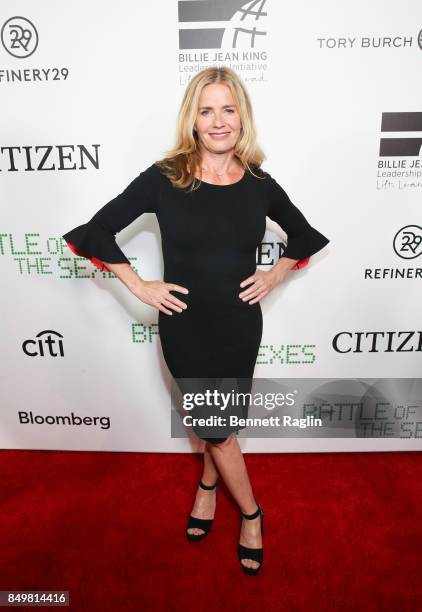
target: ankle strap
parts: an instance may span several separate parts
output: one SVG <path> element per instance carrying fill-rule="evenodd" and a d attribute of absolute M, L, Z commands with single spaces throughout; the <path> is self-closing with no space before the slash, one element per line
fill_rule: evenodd
<path fill-rule="evenodd" d="M 217 480 L 216 483 L 213 485 L 207 485 L 202 482 L 202 480 L 200 480 L 199 485 L 202 489 L 207 490 L 211 490 L 215 488 L 217 483 Z"/>
<path fill-rule="evenodd" d="M 261 514 L 263 514 L 263 511 L 259 504 L 257 502 L 257 509 L 254 513 L 250 514 L 246 514 L 242 512 L 240 512 L 241 516 L 246 519 L 251 520 L 255 519 L 256 518 Z"/>

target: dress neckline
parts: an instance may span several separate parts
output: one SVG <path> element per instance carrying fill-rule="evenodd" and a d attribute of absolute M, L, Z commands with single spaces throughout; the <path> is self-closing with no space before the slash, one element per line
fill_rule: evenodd
<path fill-rule="evenodd" d="M 239 184 L 243 182 L 246 176 L 246 170 L 244 170 L 244 172 L 241 178 L 233 183 L 225 184 L 216 184 L 207 182 L 197 178 L 201 183 L 211 187 L 224 188 L 232 187 Z"/>

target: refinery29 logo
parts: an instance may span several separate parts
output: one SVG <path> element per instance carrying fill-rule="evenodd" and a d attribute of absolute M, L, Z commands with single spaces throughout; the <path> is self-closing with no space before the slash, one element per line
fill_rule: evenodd
<path fill-rule="evenodd" d="M 414 259 L 418 257 L 422 254 L 422 227 L 418 225 L 407 225 L 399 230 L 394 237 L 393 244 L 394 250 L 398 256 L 404 259 Z"/>
<path fill-rule="evenodd" d="M 1 41 L 4 48 L 9 54 L 17 58 L 26 58 L 33 54 L 38 45 L 38 34 L 34 25 L 26 17 L 15 16 L 7 20 L 2 27 L 1 32 Z"/>
<path fill-rule="evenodd" d="M 191 0 L 187 2 L 178 0 L 179 38 L 179 49 L 187 49 L 253 48 L 259 48 L 261 41 L 265 41 L 267 33 L 265 27 L 267 13 L 265 9 L 266 0 L 251 0 L 247 3 L 243 0 L 228 0 L 224 2 L 217 2 L 213 0 Z"/>

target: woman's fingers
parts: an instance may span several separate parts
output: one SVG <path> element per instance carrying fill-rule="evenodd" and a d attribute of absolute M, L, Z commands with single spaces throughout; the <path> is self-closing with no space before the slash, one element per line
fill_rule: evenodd
<path fill-rule="evenodd" d="M 171 310 L 169 310 L 160 304 L 156 305 L 157 309 L 165 313 L 166 314 L 172 315 L 173 314 Z"/>
<path fill-rule="evenodd" d="M 183 293 L 189 293 L 189 290 L 185 287 L 176 284 L 170 283 L 166 283 L 167 288 L 170 290 L 180 291 Z"/>
<path fill-rule="evenodd" d="M 174 295 L 169 292 L 172 291 L 180 291 L 184 293 L 189 293 L 188 289 L 182 286 L 175 284 L 162 282 L 160 289 L 165 289 L 160 291 L 159 302 L 159 309 L 167 314 L 173 314 L 172 310 L 180 313 L 187 308 L 187 304 L 183 302 Z"/>
<path fill-rule="evenodd" d="M 270 272 L 265 272 L 258 269 L 254 276 L 249 278 L 255 278 L 255 282 L 238 296 L 243 300 L 250 304 L 253 304 L 260 300 L 272 290 L 276 283 L 273 276 Z M 244 280 L 241 285 L 245 282 Z"/>
<path fill-rule="evenodd" d="M 255 282 L 255 283 L 244 292 L 241 295 L 241 299 L 245 300 L 245 301 L 257 295 L 257 293 L 267 288 L 263 280 L 259 279 Z"/>
<path fill-rule="evenodd" d="M 261 292 L 256 298 L 249 301 L 249 304 L 252 304 L 260 300 L 266 295 L 268 294 L 268 290 L 264 290 L 266 291 Z"/>
<path fill-rule="evenodd" d="M 168 293 L 165 297 L 166 300 L 170 301 L 174 304 L 178 306 L 182 309 L 186 309 L 187 307 L 186 303 L 180 300 L 175 296 L 170 293 Z"/>
<path fill-rule="evenodd" d="M 149 304 L 166 314 L 171 315 L 175 312 L 181 313 L 187 308 L 187 304 L 171 293 L 170 291 L 179 291 L 186 294 L 190 292 L 187 288 L 173 283 L 169 283 L 162 281 L 151 281 L 149 286 L 150 290 L 150 296 Z M 242 293 L 242 300 L 251 304 L 256 303 L 266 295 L 272 287 L 270 281 L 266 277 L 260 276 L 254 280 L 256 281 Z"/>
<path fill-rule="evenodd" d="M 183 293 L 189 293 L 188 289 L 179 285 L 162 281 L 147 281 L 139 296 L 144 302 L 167 314 L 172 315 L 174 311 L 181 312 L 187 308 L 187 304 L 183 302 L 174 295 L 170 293 L 171 290 L 180 291 Z"/>
<path fill-rule="evenodd" d="M 168 298 L 164 298 L 164 300 L 162 300 L 162 305 L 164 305 L 167 307 L 177 311 L 177 312 L 181 312 L 185 309 L 180 307 L 175 303 L 173 302 Z"/>
<path fill-rule="evenodd" d="M 239 297 L 244 297 L 244 295 L 247 295 L 248 291 L 253 287 L 256 281 L 255 282 L 255 277 L 250 277 L 246 279 L 240 284 L 241 287 L 246 284 L 250 284 L 250 286 L 239 294 Z"/>
<path fill-rule="evenodd" d="M 251 302 L 249 301 L 259 295 L 263 290 L 264 292 L 264 288 L 260 287 L 262 288 L 259 288 L 248 296 L 245 298 L 244 296 L 243 301 Z"/>
<path fill-rule="evenodd" d="M 258 277 L 257 274 L 259 274 L 260 270 L 257 269 L 255 273 L 250 276 L 246 278 L 240 283 L 240 287 L 245 287 L 243 286 L 248 285 L 256 281 Z"/>

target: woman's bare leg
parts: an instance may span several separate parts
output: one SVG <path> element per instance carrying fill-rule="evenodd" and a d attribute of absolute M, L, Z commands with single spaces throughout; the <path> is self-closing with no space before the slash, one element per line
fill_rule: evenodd
<path fill-rule="evenodd" d="M 210 451 L 210 446 L 208 442 L 206 442 L 203 455 L 204 459 L 204 466 L 202 479 L 203 483 L 209 485 L 213 485 L 216 481 L 219 474 Z"/>
<path fill-rule="evenodd" d="M 210 453 L 219 472 L 230 492 L 239 506 L 240 510 L 246 514 L 251 514 L 256 511 L 257 506 L 252 489 L 243 455 L 236 437 L 233 433 L 225 442 L 218 444 L 210 444 Z M 262 538 L 260 526 L 260 515 L 256 519 L 250 520 L 242 520 L 241 530 L 239 543 L 247 547 L 254 548 L 260 548 L 262 545 Z M 248 567 L 257 568 L 259 563 L 250 559 L 246 559 L 241 562 Z"/>
<path fill-rule="evenodd" d="M 209 519 L 214 517 L 216 502 L 216 489 L 210 490 L 205 490 L 198 486 L 195 501 L 191 515 L 203 519 Z M 206 442 L 203 455 L 204 463 L 202 479 L 202 482 L 207 485 L 214 485 L 218 477 L 218 472 L 209 449 L 209 443 Z M 187 531 L 192 534 L 202 534 L 204 530 L 197 528 L 189 528 Z"/>

